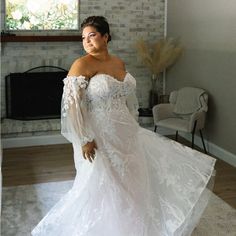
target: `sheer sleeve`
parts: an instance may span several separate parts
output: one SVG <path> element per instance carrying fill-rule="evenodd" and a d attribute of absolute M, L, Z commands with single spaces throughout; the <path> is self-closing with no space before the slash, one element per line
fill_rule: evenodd
<path fill-rule="evenodd" d="M 61 112 L 61 132 L 63 136 L 73 143 L 77 143 L 79 142 L 81 146 L 85 145 L 87 142 L 91 142 L 94 137 L 91 129 L 89 124 L 86 107 L 83 97 L 84 97 L 84 91 L 87 87 L 88 83 L 84 76 L 68 76 L 63 80 L 64 84 L 62 99 Z"/>
<path fill-rule="evenodd" d="M 138 121 L 139 114 L 138 110 L 139 106 L 138 100 L 136 96 L 135 91 L 134 91 L 127 97 L 126 102 L 126 104 L 129 110 L 129 111 L 136 121 Z"/>

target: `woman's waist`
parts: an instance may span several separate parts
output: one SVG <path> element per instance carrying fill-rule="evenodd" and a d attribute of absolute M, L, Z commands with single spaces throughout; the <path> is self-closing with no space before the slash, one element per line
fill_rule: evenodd
<path fill-rule="evenodd" d="M 134 119 L 128 109 L 127 106 L 122 106 L 124 107 L 105 107 L 107 108 L 101 107 L 97 107 L 90 110 L 88 110 L 88 117 L 90 120 L 90 122 L 101 125 L 101 124 L 112 123 L 121 123 L 125 124 L 129 123 L 129 124 L 134 122 Z"/>
<path fill-rule="evenodd" d="M 91 103 L 87 104 L 87 110 L 89 113 L 100 112 L 108 113 L 115 112 L 127 112 L 127 107 L 125 103 L 114 102 L 110 103 L 99 103 L 93 102 L 95 103 Z"/>

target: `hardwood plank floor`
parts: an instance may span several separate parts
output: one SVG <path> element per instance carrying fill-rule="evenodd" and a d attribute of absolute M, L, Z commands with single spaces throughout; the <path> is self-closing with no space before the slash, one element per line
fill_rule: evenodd
<path fill-rule="evenodd" d="M 3 161 L 2 165 L 3 179 L 3 186 L 10 186 L 23 185 L 48 182 L 68 180 L 73 179 L 75 175 L 75 170 L 74 166 L 72 144 L 63 144 L 61 145 L 53 145 L 43 146 L 27 147 L 19 148 L 3 149 Z"/>
<path fill-rule="evenodd" d="M 3 171 L 3 186 L 13 186 L 58 181 L 62 181 L 74 179 L 75 175 L 75 170 L 74 166 L 72 144 L 63 144 L 61 145 L 56 145 L 42 146 L 18 148 L 4 149 L 3 154 L 2 173 Z M 217 173 L 213 192 L 233 207 L 236 208 L 236 168 L 228 164 L 221 160 L 217 160 L 215 168 Z M 179 142 L 189 146 L 188 141 L 180 138 Z"/>
<path fill-rule="evenodd" d="M 236 208 L 236 168 L 223 161 L 218 159 L 216 163 L 216 176 L 214 189 L 214 193 L 217 195 L 229 204 L 235 208 Z"/>

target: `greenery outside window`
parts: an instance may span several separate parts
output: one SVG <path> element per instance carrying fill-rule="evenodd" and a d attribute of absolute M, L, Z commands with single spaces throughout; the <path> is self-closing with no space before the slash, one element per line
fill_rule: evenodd
<path fill-rule="evenodd" d="M 78 30 L 79 26 L 79 21 L 78 23 L 79 15 L 79 0 L 42 0 L 38 1 L 34 0 L 6 0 L 6 9 L 5 28 L 7 31 L 16 30 L 41 30 Z"/>

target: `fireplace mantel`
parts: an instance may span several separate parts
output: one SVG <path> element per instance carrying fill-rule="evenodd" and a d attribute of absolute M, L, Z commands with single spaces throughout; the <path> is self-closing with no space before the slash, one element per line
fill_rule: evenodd
<path fill-rule="evenodd" d="M 25 36 L 7 35 L 1 35 L 1 42 L 54 42 L 71 41 L 82 41 L 82 39 L 81 35 L 73 35 L 49 36 L 43 36 L 29 35 Z"/>

